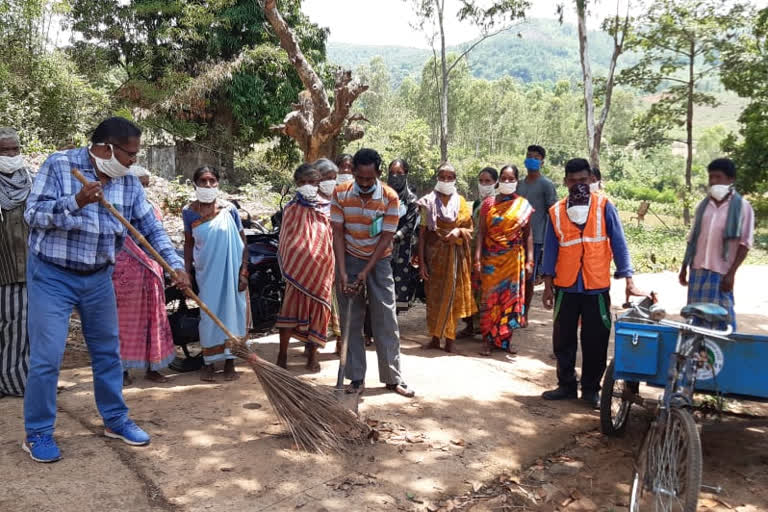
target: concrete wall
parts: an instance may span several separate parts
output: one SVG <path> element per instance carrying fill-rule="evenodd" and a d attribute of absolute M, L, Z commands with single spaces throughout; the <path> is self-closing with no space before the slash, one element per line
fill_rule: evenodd
<path fill-rule="evenodd" d="M 142 150 L 142 155 L 139 159 L 139 164 L 150 170 L 153 174 L 173 181 L 176 177 L 176 148 L 173 146 L 147 146 Z"/>

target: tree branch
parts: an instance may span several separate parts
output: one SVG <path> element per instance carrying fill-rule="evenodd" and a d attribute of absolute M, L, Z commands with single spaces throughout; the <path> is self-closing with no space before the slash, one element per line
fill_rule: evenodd
<path fill-rule="evenodd" d="M 330 114 L 330 104 L 322 82 L 304 56 L 292 31 L 288 26 L 278 10 L 276 4 L 276 0 L 261 0 L 261 5 L 266 17 L 275 31 L 280 41 L 282 47 L 288 54 L 305 88 L 310 92 L 316 112 L 322 119 Z"/>
<path fill-rule="evenodd" d="M 457 64 L 476 47 L 483 42 L 490 38 L 495 36 L 516 26 L 519 26 L 519 23 L 506 26 L 494 32 L 486 34 L 476 41 L 460 54 L 456 60 L 448 67 L 447 73 L 450 74 Z"/>
<path fill-rule="evenodd" d="M 614 39 L 614 48 L 610 63 L 608 77 L 605 89 L 605 101 L 596 128 L 601 134 L 607 120 L 612 100 L 612 94 L 614 86 L 616 66 L 618 58 L 623 52 L 624 40 L 629 27 L 629 1 L 627 5 L 627 12 L 625 16 L 624 22 L 620 38 L 619 35 L 619 28 L 618 3 L 617 1 L 617 14 L 615 22 Z"/>
<path fill-rule="evenodd" d="M 368 90 L 368 86 L 361 83 L 357 80 L 352 78 L 351 71 L 345 71 L 339 74 L 336 81 L 333 110 L 329 116 L 322 118 L 316 126 L 314 133 L 319 136 L 324 140 L 339 133 L 346 121 L 353 103 L 361 94 Z"/>

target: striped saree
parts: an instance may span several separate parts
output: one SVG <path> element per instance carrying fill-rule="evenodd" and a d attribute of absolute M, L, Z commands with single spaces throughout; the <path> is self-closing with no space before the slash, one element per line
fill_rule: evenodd
<path fill-rule="evenodd" d="M 286 282 L 286 288 L 281 310 L 277 319 L 276 327 L 293 329 L 293 336 L 302 341 L 316 343 L 322 347 L 326 344 L 329 322 L 331 318 L 332 297 L 335 267 L 330 220 L 318 203 L 307 201 L 298 195 L 284 210 L 278 253 L 281 271 Z"/>

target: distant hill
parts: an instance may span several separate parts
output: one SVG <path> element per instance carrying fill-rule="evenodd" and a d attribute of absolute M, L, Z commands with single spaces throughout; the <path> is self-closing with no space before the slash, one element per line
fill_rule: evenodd
<path fill-rule="evenodd" d="M 555 81 L 562 79 L 580 79 L 581 72 L 576 25 L 559 23 L 555 20 L 543 19 L 532 19 L 506 33 L 500 34 L 482 43 L 469 54 L 468 62 L 474 76 L 491 80 L 509 75 L 526 82 Z M 431 50 L 396 46 L 373 46 L 342 43 L 327 43 L 329 61 L 353 70 L 377 56 L 383 57 L 391 73 L 393 86 L 397 87 L 406 76 L 419 76 L 424 63 L 432 54 Z M 611 37 L 603 31 L 594 31 L 589 33 L 590 47 L 590 56 L 595 74 L 606 74 L 613 47 Z M 627 65 L 636 61 L 632 55 L 624 55 L 620 61 Z M 472 43 L 468 42 L 449 49 L 458 53 Z"/>

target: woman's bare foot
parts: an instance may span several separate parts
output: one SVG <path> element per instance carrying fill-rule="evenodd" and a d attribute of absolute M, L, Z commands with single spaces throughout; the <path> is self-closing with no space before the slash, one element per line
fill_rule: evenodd
<path fill-rule="evenodd" d="M 430 349 L 434 349 L 438 350 L 441 348 L 440 343 L 440 339 L 436 337 L 433 336 L 430 343 L 426 346 L 423 348 L 428 350 Z"/>
<path fill-rule="evenodd" d="M 278 356 L 277 360 L 276 365 L 282 368 L 287 370 L 288 369 L 287 364 L 287 353 L 279 353 Z"/>
<path fill-rule="evenodd" d="M 506 349 L 509 354 L 514 355 L 518 353 L 518 350 L 510 343 L 508 343 L 507 349 Z"/>
<path fill-rule="evenodd" d="M 488 342 L 484 342 L 484 346 L 482 350 L 478 353 L 482 356 L 488 357 L 492 355 L 491 352 L 491 346 Z"/>
<path fill-rule="evenodd" d="M 310 350 L 307 358 L 307 362 L 305 366 L 307 370 L 315 373 L 320 371 L 320 364 L 318 360 L 317 350 L 318 351 L 317 346 L 313 346 Z"/>
<path fill-rule="evenodd" d="M 170 379 L 156 371 L 152 370 L 148 370 L 145 375 L 145 379 L 155 382 L 160 383 L 167 383 Z"/>
<path fill-rule="evenodd" d="M 445 350 L 446 352 L 450 353 L 454 353 L 455 351 L 455 341 L 451 339 L 446 339 Z"/>
<path fill-rule="evenodd" d="M 204 364 L 200 370 L 200 380 L 204 382 L 216 382 L 215 375 L 215 370 L 213 364 Z"/>
<path fill-rule="evenodd" d="M 125 387 L 130 385 L 133 383 L 133 379 L 130 375 L 128 371 L 124 371 L 123 374 L 123 386 Z"/>
<path fill-rule="evenodd" d="M 229 359 L 225 361 L 223 374 L 226 381 L 233 381 L 239 379 L 239 373 L 235 370 L 234 359 Z"/>

